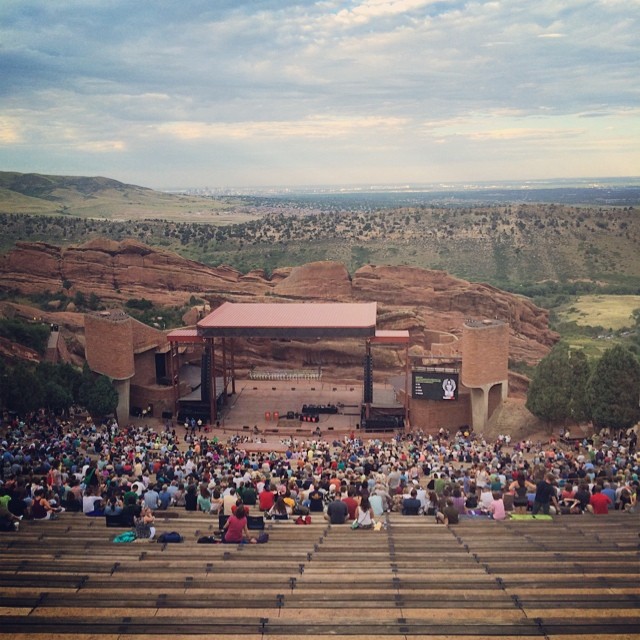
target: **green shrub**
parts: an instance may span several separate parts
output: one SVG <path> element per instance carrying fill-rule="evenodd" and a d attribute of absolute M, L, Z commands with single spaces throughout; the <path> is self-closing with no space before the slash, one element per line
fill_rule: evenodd
<path fill-rule="evenodd" d="M 40 323 L 30 323 L 25 321 L 14 319 L 0 319 L 0 336 L 17 343 L 35 350 L 42 355 L 45 352 L 50 332 L 50 326 Z"/>

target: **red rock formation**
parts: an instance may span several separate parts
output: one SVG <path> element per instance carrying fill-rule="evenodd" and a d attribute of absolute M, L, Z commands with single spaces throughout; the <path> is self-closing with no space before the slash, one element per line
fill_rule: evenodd
<path fill-rule="evenodd" d="M 351 277 L 343 264 L 332 262 L 317 262 L 298 267 L 275 270 L 269 279 L 263 271 L 255 270 L 244 275 L 229 267 L 211 268 L 166 251 L 155 249 L 133 241 L 94 240 L 78 247 L 61 248 L 49 244 L 20 242 L 12 252 L 0 258 L 0 289 L 16 289 L 27 294 L 61 290 L 63 281 L 71 281 L 70 294 L 95 292 L 106 306 L 122 306 L 129 298 L 145 298 L 161 306 L 185 305 L 192 295 L 205 299 L 214 307 L 223 301 L 249 301 L 296 300 L 358 302 L 377 301 L 379 310 L 379 329 L 409 329 L 414 344 L 427 345 L 432 341 L 431 333 L 438 330 L 460 336 L 463 321 L 468 318 L 496 318 L 506 321 L 510 327 L 510 358 L 536 363 L 559 337 L 548 328 L 548 313 L 527 300 L 485 284 L 471 283 L 443 272 L 412 267 L 368 265 L 360 269 Z M 302 363 L 314 349 L 302 344 L 292 343 L 286 349 L 287 357 Z M 61 320 L 57 313 L 55 322 L 78 334 L 77 343 L 81 342 L 81 322 Z M 248 350 L 255 359 L 262 355 L 267 361 L 272 354 L 260 344 L 252 344 Z M 342 357 L 337 353 L 330 361 L 343 366 L 360 355 Z M 384 355 L 383 362 L 394 361 L 393 357 Z"/>
<path fill-rule="evenodd" d="M 72 282 L 70 294 L 80 291 L 86 294 L 93 291 L 106 304 L 120 303 L 128 299 L 144 297 L 160 305 L 184 305 L 193 293 L 221 291 L 228 295 L 258 295 L 264 291 L 265 283 L 250 280 L 242 281 L 240 272 L 229 267 L 211 268 L 196 262 L 184 259 L 176 254 L 152 248 L 131 240 L 120 242 L 101 239 L 92 241 L 78 247 L 61 248 L 44 243 L 17 242 L 15 249 L 0 259 L 0 289 L 18 288 L 22 293 L 37 293 L 45 291 L 60 291 L 65 280 Z"/>
<path fill-rule="evenodd" d="M 329 261 L 316 262 L 293 268 L 287 277 L 281 280 L 273 289 L 273 294 L 286 298 L 307 300 L 311 299 L 327 301 L 347 301 L 352 300 L 353 294 L 351 282 L 348 271 L 343 264 Z"/>

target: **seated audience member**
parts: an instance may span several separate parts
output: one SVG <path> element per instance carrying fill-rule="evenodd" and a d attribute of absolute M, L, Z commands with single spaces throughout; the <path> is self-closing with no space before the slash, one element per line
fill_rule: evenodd
<path fill-rule="evenodd" d="M 82 512 L 82 490 L 79 479 L 74 477 L 70 479 L 62 500 L 62 506 L 65 506 L 66 511 L 73 512 Z"/>
<path fill-rule="evenodd" d="M 377 493 L 372 493 L 374 494 L 369 495 L 369 501 L 374 513 L 375 517 L 380 517 L 384 513 L 385 509 L 385 502 L 383 496 Z"/>
<path fill-rule="evenodd" d="M 3 494 L 0 498 L 0 531 L 9 531 L 18 530 L 21 517 L 17 516 L 10 511 L 8 506 L 10 501 L 10 495 L 3 492 Z"/>
<path fill-rule="evenodd" d="M 119 497 L 114 493 L 108 500 L 103 512 L 105 516 L 113 516 L 120 515 L 123 511 L 123 504 Z"/>
<path fill-rule="evenodd" d="M 145 506 L 154 511 L 160 507 L 160 503 L 159 494 L 155 487 L 152 487 L 146 491 L 143 496 L 143 501 Z"/>
<path fill-rule="evenodd" d="M 211 502 L 210 513 L 215 515 L 219 514 L 223 512 L 223 505 L 224 501 L 219 488 L 215 487 L 212 493 Z"/>
<path fill-rule="evenodd" d="M 602 492 L 602 488 L 599 484 L 595 484 L 593 487 L 588 509 L 592 513 L 598 515 L 604 515 L 608 514 L 609 506 L 614 504 L 609 496 Z"/>
<path fill-rule="evenodd" d="M 404 499 L 402 505 L 402 515 L 419 515 L 421 511 L 421 504 L 417 496 L 417 491 L 414 487 L 410 492 L 410 497 Z"/>
<path fill-rule="evenodd" d="M 425 512 L 426 515 L 431 515 L 435 516 L 437 512 L 438 504 L 438 499 L 437 495 L 434 491 L 430 491 L 427 496 L 427 504 Z"/>
<path fill-rule="evenodd" d="M 240 504 L 236 509 L 235 513 L 231 514 L 224 525 L 222 543 L 229 543 L 256 542 L 255 539 L 250 537 L 248 529 L 248 525 L 244 505 Z"/>
<path fill-rule="evenodd" d="M 82 500 L 82 509 L 84 514 L 88 516 L 100 516 L 104 515 L 103 506 L 103 499 L 101 495 L 93 495 L 94 489 L 91 487 L 87 487 L 86 492 Z"/>
<path fill-rule="evenodd" d="M 190 484 L 187 488 L 185 495 L 185 511 L 197 511 L 198 507 L 198 497 L 197 488 L 195 484 Z"/>
<path fill-rule="evenodd" d="M 287 505 L 285 501 L 284 496 L 279 495 L 271 509 L 269 510 L 268 515 L 277 520 L 288 520 L 292 512 L 291 507 Z"/>
<path fill-rule="evenodd" d="M 436 520 L 436 523 L 441 524 L 447 525 L 451 524 L 451 525 L 459 523 L 459 515 L 457 510 L 453 504 L 453 500 L 450 498 L 448 498 L 444 507 L 442 511 L 438 511 L 435 516 Z"/>
<path fill-rule="evenodd" d="M 393 500 L 387 489 L 386 485 L 379 481 L 375 483 L 375 484 L 372 492 L 370 496 L 370 501 L 373 496 L 379 496 L 381 500 L 382 509 L 379 514 L 375 504 L 372 501 L 372 506 L 376 515 L 380 515 L 384 512 L 390 510 L 393 504 Z"/>
<path fill-rule="evenodd" d="M 210 494 L 208 488 L 203 483 L 200 487 L 199 494 L 197 498 L 197 510 L 205 513 L 209 513 L 211 509 L 211 505 Z"/>
<path fill-rule="evenodd" d="M 268 512 L 273 506 L 275 502 L 275 495 L 271 488 L 269 483 L 266 482 L 262 491 L 258 495 L 258 505 L 260 510 L 264 512 Z"/>
<path fill-rule="evenodd" d="M 309 509 L 311 512 L 322 513 L 324 510 L 324 496 L 322 492 L 319 487 L 315 487 L 309 494 Z"/>
<path fill-rule="evenodd" d="M 31 514 L 34 520 L 43 520 L 54 519 L 57 513 L 60 513 L 64 509 L 54 507 L 46 497 L 46 492 L 42 488 L 35 491 L 33 501 L 31 505 Z"/>
<path fill-rule="evenodd" d="M 574 495 L 574 499 L 577 501 L 578 505 L 577 505 L 580 513 L 584 513 L 587 509 L 590 501 L 591 495 L 588 484 L 584 483 L 580 483 L 578 488 Z"/>
<path fill-rule="evenodd" d="M 135 528 L 136 538 L 152 540 L 155 536 L 156 530 L 154 524 L 155 518 L 151 509 L 147 506 L 143 506 L 139 517 L 136 518 L 135 523 Z"/>
<path fill-rule="evenodd" d="M 616 509 L 623 511 L 631 511 L 635 506 L 635 494 L 631 492 L 629 488 L 623 487 L 620 492 L 619 498 L 616 504 Z"/>
<path fill-rule="evenodd" d="M 343 500 L 335 499 L 327 505 L 327 510 L 324 517 L 332 524 L 344 524 L 347 520 L 349 516 L 349 510 L 347 505 Z"/>
<path fill-rule="evenodd" d="M 161 510 L 167 510 L 170 505 L 171 505 L 172 501 L 172 494 L 169 490 L 169 486 L 166 484 L 164 484 L 159 494 L 159 501 L 160 503 L 158 508 Z"/>
<path fill-rule="evenodd" d="M 452 501 L 454 506 L 460 515 L 465 513 L 465 498 L 462 490 L 460 486 L 454 486 L 452 493 Z"/>
<path fill-rule="evenodd" d="M 258 495 L 256 490 L 252 483 L 248 482 L 242 487 L 241 496 L 242 500 L 245 505 L 251 506 L 255 506 L 257 503 Z"/>
<path fill-rule="evenodd" d="M 222 513 L 228 516 L 232 514 L 233 510 L 237 503 L 239 499 L 235 487 L 229 487 L 222 495 Z"/>
<path fill-rule="evenodd" d="M 479 503 L 477 490 L 475 484 L 471 483 L 470 487 L 465 500 L 465 510 L 470 511 L 476 511 L 479 507 Z"/>
<path fill-rule="evenodd" d="M 362 496 L 361 501 L 357 508 L 355 521 L 357 524 L 357 528 L 364 529 L 372 529 L 375 523 L 374 517 L 374 513 L 369 501 L 369 498 L 366 494 Z"/>
<path fill-rule="evenodd" d="M 351 520 L 355 520 L 358 503 L 358 501 L 355 496 L 356 492 L 355 487 L 350 486 L 347 491 L 346 496 L 343 490 L 342 497 L 342 501 L 347 505 L 348 511 L 348 518 Z"/>
<path fill-rule="evenodd" d="M 493 494 L 493 500 L 489 507 L 489 512 L 492 518 L 492 519 L 500 521 L 505 520 L 506 516 L 506 511 L 501 491 L 494 491 Z"/>
<path fill-rule="evenodd" d="M 142 508 L 138 501 L 137 496 L 134 492 L 133 495 L 127 495 L 123 505 L 122 518 L 127 520 L 132 523 L 134 523 L 136 518 L 140 516 Z"/>
<path fill-rule="evenodd" d="M 482 488 L 480 495 L 479 504 L 481 509 L 485 512 L 489 512 L 489 509 L 494 499 L 489 483 Z"/>
<path fill-rule="evenodd" d="M 176 490 L 172 492 L 172 505 L 179 507 L 185 507 L 185 488 L 183 483 L 179 482 L 177 485 Z"/>

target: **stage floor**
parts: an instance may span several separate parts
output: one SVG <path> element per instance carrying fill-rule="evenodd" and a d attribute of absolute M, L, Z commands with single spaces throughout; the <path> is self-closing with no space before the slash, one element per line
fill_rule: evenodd
<path fill-rule="evenodd" d="M 220 422 L 224 430 L 245 430 L 247 426 L 251 432 L 256 425 L 261 432 L 269 432 L 276 428 L 281 435 L 295 435 L 297 430 L 312 431 L 319 427 L 324 436 L 328 431 L 345 432 L 355 429 L 360 422 L 360 410 L 363 394 L 362 386 L 350 384 L 340 384 L 324 381 L 270 381 L 236 380 L 236 394 L 228 397 L 228 405 L 224 408 Z M 298 419 L 286 420 L 287 412 L 301 413 L 303 404 L 312 405 L 327 405 L 332 404 L 338 406 L 338 414 L 319 414 L 319 423 L 302 422 Z M 374 388 L 374 404 L 396 405 L 394 388 L 390 385 L 376 384 Z M 279 414 L 279 420 L 274 421 L 274 413 Z"/>

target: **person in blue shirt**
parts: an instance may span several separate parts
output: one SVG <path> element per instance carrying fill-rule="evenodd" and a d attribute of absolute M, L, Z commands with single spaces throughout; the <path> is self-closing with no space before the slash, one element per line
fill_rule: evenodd
<path fill-rule="evenodd" d="M 169 491 L 168 485 L 164 484 L 158 496 L 159 502 L 160 504 L 158 508 L 161 510 L 165 510 L 171 505 L 172 495 Z"/>

